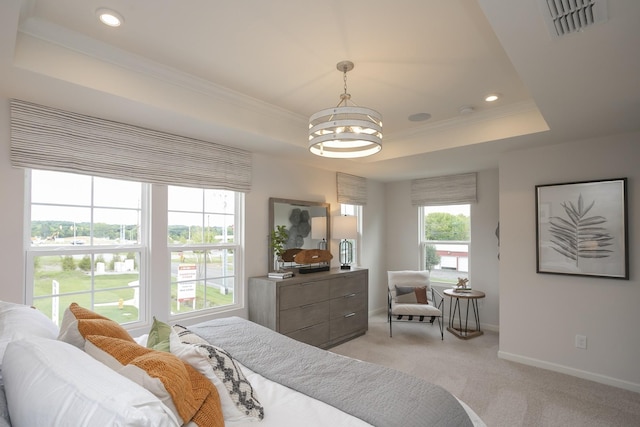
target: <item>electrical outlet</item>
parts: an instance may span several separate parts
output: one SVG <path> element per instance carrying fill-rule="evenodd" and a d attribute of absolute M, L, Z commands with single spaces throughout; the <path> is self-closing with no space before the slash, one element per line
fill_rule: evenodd
<path fill-rule="evenodd" d="M 575 346 L 576 348 L 585 349 L 587 348 L 587 337 L 583 335 L 576 335 L 575 338 Z"/>

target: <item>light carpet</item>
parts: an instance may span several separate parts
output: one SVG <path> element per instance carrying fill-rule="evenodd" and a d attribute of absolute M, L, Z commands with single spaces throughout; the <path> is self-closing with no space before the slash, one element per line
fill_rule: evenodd
<path fill-rule="evenodd" d="M 583 427 L 625 427 L 640 426 L 640 394 L 563 374 L 504 360 L 498 358 L 498 333 L 486 331 L 484 335 L 468 340 L 462 340 L 445 331 L 444 341 L 440 341 L 440 334 L 437 324 L 404 323 L 393 322 L 393 338 L 389 338 L 389 330 L 385 314 L 370 317 L 368 334 L 329 349 L 336 353 L 396 369 L 420 377 L 443 387 L 468 404 L 483 420 L 488 426 Z"/>

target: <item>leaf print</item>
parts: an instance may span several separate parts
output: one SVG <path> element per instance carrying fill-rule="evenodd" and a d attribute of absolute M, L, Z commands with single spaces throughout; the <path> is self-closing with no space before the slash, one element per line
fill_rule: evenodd
<path fill-rule="evenodd" d="M 576 262 L 577 267 L 580 258 L 589 259 L 595 259 L 608 257 L 614 252 L 606 248 L 612 245 L 613 238 L 606 228 L 600 225 L 607 223 L 607 219 L 602 216 L 585 217 L 595 204 L 595 200 L 585 208 L 583 197 L 580 193 L 576 206 L 572 201 L 560 203 L 569 219 L 554 216 L 549 218 L 552 248 L 562 255 Z"/>

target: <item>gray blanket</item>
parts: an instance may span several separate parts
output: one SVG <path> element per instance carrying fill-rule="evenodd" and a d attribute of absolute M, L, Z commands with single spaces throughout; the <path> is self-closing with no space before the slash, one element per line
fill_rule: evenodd
<path fill-rule="evenodd" d="M 455 427 L 472 426 L 472 422 L 456 398 L 441 387 L 398 371 L 339 355 L 298 342 L 252 322 L 236 317 L 207 321 L 188 328 L 212 344 L 226 350 L 239 362 L 268 379 L 281 384 L 326 403 L 378 427 L 448 426 Z"/>

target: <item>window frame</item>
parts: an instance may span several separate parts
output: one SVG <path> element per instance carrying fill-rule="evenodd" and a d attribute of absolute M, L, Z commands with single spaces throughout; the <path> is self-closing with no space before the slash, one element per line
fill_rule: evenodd
<path fill-rule="evenodd" d="M 438 205 L 437 207 L 463 206 L 468 206 L 469 212 L 469 240 L 425 240 L 426 222 L 426 215 L 425 210 L 435 206 L 418 206 L 418 225 L 419 231 L 418 235 L 419 251 L 419 270 L 426 270 L 426 264 L 427 246 L 436 244 L 467 245 L 468 249 L 467 256 L 467 272 L 461 272 L 461 277 L 465 277 L 471 280 L 471 270 L 470 265 L 472 237 L 471 229 L 472 207 L 471 203 L 458 203 L 454 204 L 448 204 Z M 440 286 L 455 286 L 456 283 L 443 281 L 436 277 L 430 276 L 430 281 Z M 459 270 L 454 271 L 459 272 Z"/>
<path fill-rule="evenodd" d="M 362 237 L 362 232 L 363 226 L 362 221 L 363 209 L 361 205 L 349 204 L 340 203 L 340 216 L 355 216 L 357 219 L 357 239 L 348 239 L 352 244 L 353 257 L 353 261 L 352 265 L 357 266 L 361 265 L 360 255 L 360 251 L 359 249 Z"/>
<path fill-rule="evenodd" d="M 137 245 L 99 245 L 36 247 L 31 246 L 32 170 L 43 170 L 26 168 L 24 184 L 24 208 L 23 235 L 25 283 L 25 304 L 32 304 L 34 300 L 35 257 L 44 255 L 87 254 L 139 252 L 139 297 L 138 320 L 122 323 L 127 330 L 141 330 L 151 324 L 151 315 L 170 320 L 179 320 L 205 318 L 228 311 L 242 309 L 244 305 L 244 248 L 245 194 L 239 191 L 227 190 L 234 194 L 235 209 L 234 216 L 234 244 L 223 244 L 234 249 L 234 299 L 233 304 L 208 308 L 175 315 L 171 315 L 171 279 L 170 275 L 171 249 L 167 243 L 168 229 L 168 186 L 163 184 L 154 184 L 139 182 L 142 187 L 140 222 L 142 231 Z M 63 172 L 95 178 L 98 176 L 67 172 Z M 94 302 L 95 288 L 90 290 Z"/>
<path fill-rule="evenodd" d="M 168 244 L 168 216 L 170 212 L 187 212 L 196 213 L 193 211 L 169 211 L 169 205 L 168 185 L 167 188 L 167 197 L 166 246 L 169 258 L 169 263 L 171 263 L 173 252 L 200 250 L 234 250 L 233 273 L 233 301 L 231 304 L 206 308 L 180 313 L 172 313 L 172 304 L 170 300 L 169 305 L 169 309 L 168 318 L 172 321 L 177 321 L 183 319 L 190 319 L 208 314 L 217 313 L 235 309 L 239 309 L 243 307 L 243 299 L 242 284 L 244 281 L 244 217 L 244 193 L 229 190 L 215 189 L 203 189 L 201 190 L 225 191 L 233 194 L 234 200 L 234 226 L 233 243 L 202 243 Z M 169 271 L 168 283 L 169 287 L 169 299 L 171 296 L 171 288 L 173 284 L 173 280 Z"/>

